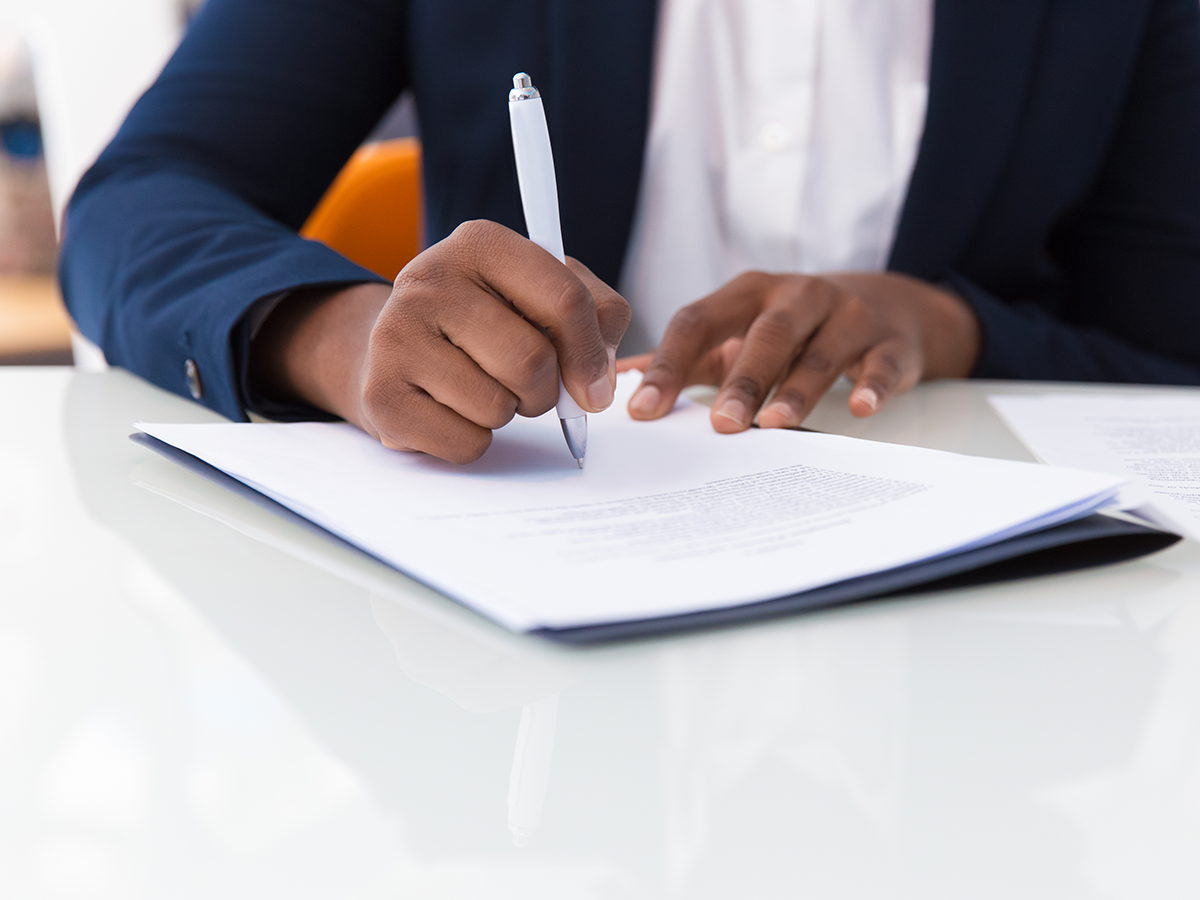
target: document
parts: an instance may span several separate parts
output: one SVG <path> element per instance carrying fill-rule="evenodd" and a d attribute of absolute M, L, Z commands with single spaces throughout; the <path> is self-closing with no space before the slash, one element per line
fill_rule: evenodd
<path fill-rule="evenodd" d="M 208 463 L 406 573 L 514 629 L 563 628 L 670 616 L 773 599 L 969 549 L 1082 516 L 1112 499 L 1123 479 L 1111 475 L 966 456 L 809 432 L 755 429 L 733 436 L 713 432 L 707 407 L 683 401 L 660 422 L 634 422 L 624 409 L 641 373 L 621 375 L 613 408 L 591 418 L 587 462 L 582 471 L 564 447 L 555 415 L 515 420 L 495 433 L 491 447 L 477 462 L 461 467 L 423 455 L 389 450 L 345 423 L 251 424 L 138 424 L 139 429 Z"/>
<path fill-rule="evenodd" d="M 1125 477 L 1129 481 L 1117 500 L 1121 508 L 1137 511 L 1151 520 L 1200 540 L 1200 396 L 1194 393 L 1168 392 L 1157 394 L 1104 393 L 1100 394 L 1057 393 L 1040 396 L 993 395 L 989 399 L 994 407 L 1036 457 L 1052 465 L 1076 466 Z"/>

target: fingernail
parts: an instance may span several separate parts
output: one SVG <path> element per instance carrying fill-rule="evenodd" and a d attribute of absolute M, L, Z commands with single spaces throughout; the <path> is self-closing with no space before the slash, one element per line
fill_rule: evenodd
<path fill-rule="evenodd" d="M 636 391 L 630 401 L 629 408 L 631 412 L 643 415 L 652 415 L 658 408 L 661 401 L 661 391 L 653 385 L 644 385 Z"/>
<path fill-rule="evenodd" d="M 614 387 L 607 371 L 590 385 L 587 390 L 588 401 L 594 410 L 600 411 L 611 405 L 614 395 Z"/>
<path fill-rule="evenodd" d="M 745 404 L 738 400 L 730 399 L 725 401 L 715 410 L 716 414 L 728 419 L 740 426 L 746 426 L 748 418 Z"/>
<path fill-rule="evenodd" d="M 764 414 L 770 414 L 775 416 L 782 420 L 785 425 L 795 424 L 798 418 L 795 410 L 791 405 L 780 401 L 770 403 L 760 414 L 760 422 Z"/>
<path fill-rule="evenodd" d="M 854 392 L 855 396 L 860 402 L 865 404 L 873 411 L 877 409 L 879 405 L 879 399 L 877 393 L 873 390 L 869 388 L 862 388 Z"/>
<path fill-rule="evenodd" d="M 617 349 L 614 345 L 606 348 L 608 357 L 608 377 L 615 391 L 616 377 L 616 357 Z"/>

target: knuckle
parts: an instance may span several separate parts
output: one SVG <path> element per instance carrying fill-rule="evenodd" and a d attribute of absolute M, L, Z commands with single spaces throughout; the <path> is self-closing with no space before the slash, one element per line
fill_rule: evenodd
<path fill-rule="evenodd" d="M 808 280 L 808 286 L 813 292 L 831 300 L 837 299 L 842 300 L 859 300 L 858 296 L 846 291 L 828 279 L 822 278 L 812 278 Z"/>
<path fill-rule="evenodd" d="M 891 352 L 879 353 L 873 358 L 870 368 L 870 379 L 880 388 L 889 389 L 901 382 L 904 376 L 905 368 L 900 358 Z"/>
<path fill-rule="evenodd" d="M 406 365 L 410 365 L 420 359 L 427 350 L 432 336 L 429 311 L 419 302 L 408 300 L 392 300 L 373 325 L 368 341 L 368 352 L 370 356 L 370 375 L 379 370 L 386 372 L 387 377 L 396 378 L 407 374 Z"/>
<path fill-rule="evenodd" d="M 828 375 L 834 371 L 835 363 L 828 353 L 819 348 L 810 348 L 803 353 L 798 362 L 798 367 L 822 376 Z"/>
<path fill-rule="evenodd" d="M 740 273 L 731 281 L 731 285 L 742 291 L 753 292 L 757 293 L 769 289 L 774 281 L 778 281 L 778 276 L 759 270 L 748 270 Z"/>
<path fill-rule="evenodd" d="M 604 284 L 589 268 L 577 259 L 567 254 L 564 259 L 564 263 L 567 269 L 581 281 L 587 283 Z"/>
<path fill-rule="evenodd" d="M 435 455 L 455 464 L 463 465 L 477 461 L 489 448 L 493 438 L 492 431 L 482 428 L 477 430 L 473 430 L 465 436 L 455 438 L 449 446 L 443 451 L 435 451 Z"/>
<path fill-rule="evenodd" d="M 832 307 L 838 302 L 841 295 L 837 288 L 825 279 L 806 276 L 794 276 L 778 286 L 776 293 L 778 299 L 786 304 L 805 307 L 817 306 L 828 309 Z"/>
<path fill-rule="evenodd" d="M 877 370 L 886 375 L 894 377 L 898 379 L 903 373 L 904 367 L 899 357 L 891 352 L 887 352 L 879 355 L 876 366 Z"/>
<path fill-rule="evenodd" d="M 557 321 L 562 322 L 575 322 L 594 311 L 595 305 L 591 294 L 583 283 L 577 278 L 564 279 L 555 297 L 553 308 Z"/>
<path fill-rule="evenodd" d="M 789 309 L 778 307 L 769 307 L 760 314 L 754 323 L 754 330 L 757 338 L 774 347 L 784 346 L 793 347 L 797 341 L 797 329 L 794 317 Z"/>
<path fill-rule="evenodd" d="M 838 311 L 840 315 L 850 318 L 853 322 L 864 322 L 870 318 L 870 309 L 868 305 L 859 294 L 840 292 L 838 296 Z"/>
<path fill-rule="evenodd" d="M 457 264 L 457 254 L 436 251 L 420 255 L 403 268 L 397 275 L 393 283 L 392 301 L 403 304 L 410 304 L 425 298 L 430 291 L 443 292 L 459 276 L 460 268 Z"/>
<path fill-rule="evenodd" d="M 784 386 L 777 391 L 774 398 L 775 400 L 784 402 L 801 412 L 809 408 L 810 404 L 810 399 L 807 393 L 797 388 L 790 386 Z"/>
<path fill-rule="evenodd" d="M 747 397 L 756 399 L 765 395 L 766 391 L 765 385 L 755 377 L 745 374 L 739 374 L 730 378 L 725 387 L 726 391 L 737 393 Z"/>
<path fill-rule="evenodd" d="M 525 393 L 551 380 L 551 376 L 557 371 L 557 358 L 553 347 L 543 339 L 522 340 L 514 350 L 512 356 L 512 377 L 519 393 Z"/>
<path fill-rule="evenodd" d="M 645 373 L 644 382 L 662 386 L 680 384 L 684 381 L 686 373 L 677 360 L 670 356 L 659 353 L 652 360 Z"/>
<path fill-rule="evenodd" d="M 819 288 L 820 279 L 797 273 L 782 275 L 772 275 L 765 273 L 755 273 L 761 278 L 760 282 L 768 293 L 770 300 L 791 299 L 810 293 Z"/>
<path fill-rule="evenodd" d="M 493 240 L 500 226 L 493 222 L 482 219 L 463 221 L 454 230 L 449 237 L 452 242 L 459 243 L 473 244 L 483 241 Z"/>
<path fill-rule="evenodd" d="M 597 302 L 597 312 L 605 334 L 613 333 L 619 338 L 627 329 L 632 319 L 632 310 L 625 298 L 613 290 Z"/>
<path fill-rule="evenodd" d="M 404 419 L 403 412 L 415 397 L 415 389 L 394 366 L 373 366 L 366 374 L 361 389 L 361 402 L 373 419 L 382 414 L 389 414 L 386 418 L 391 419 L 393 414 L 400 412 L 399 418 Z"/>
<path fill-rule="evenodd" d="M 704 332 L 708 326 L 708 316 L 704 307 L 699 301 L 683 307 L 676 312 L 669 323 L 668 331 L 675 334 L 684 339 L 691 339 Z"/>
<path fill-rule="evenodd" d="M 498 246 L 504 239 L 508 230 L 497 223 L 482 219 L 462 222 L 443 243 L 447 252 L 451 254 L 455 260 L 470 267 L 472 271 L 480 271 L 484 261 L 498 253 Z"/>
<path fill-rule="evenodd" d="M 517 398 L 497 384 L 488 389 L 481 390 L 478 405 L 482 412 L 476 424 L 488 429 L 498 429 L 507 424 L 517 412 L 518 404 Z"/>

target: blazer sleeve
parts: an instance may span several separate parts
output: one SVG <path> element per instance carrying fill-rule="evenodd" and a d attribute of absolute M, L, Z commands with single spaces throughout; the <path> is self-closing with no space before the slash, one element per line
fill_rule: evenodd
<path fill-rule="evenodd" d="M 381 280 L 321 244 L 299 238 L 298 229 L 337 172 L 407 85 L 405 3 L 395 0 L 209 0 L 161 75 L 136 105 L 111 144 L 81 181 L 65 215 L 60 277 L 67 306 L 82 332 L 102 347 L 110 363 L 127 368 L 174 392 L 189 393 L 188 361 L 199 375 L 204 403 L 234 420 L 245 417 L 234 336 L 239 321 L 256 301 L 302 287 Z"/>
<path fill-rule="evenodd" d="M 978 315 L 984 334 L 984 348 L 973 374 L 978 377 L 1200 385 L 1200 6 L 1192 0 L 1156 0 L 1152 7 L 1122 113 L 1103 167 L 1083 204 L 1062 218 L 1045 249 L 1062 274 L 1063 293 L 1060 308 L 996 297 L 961 273 L 947 273 L 943 281 L 961 294 Z"/>

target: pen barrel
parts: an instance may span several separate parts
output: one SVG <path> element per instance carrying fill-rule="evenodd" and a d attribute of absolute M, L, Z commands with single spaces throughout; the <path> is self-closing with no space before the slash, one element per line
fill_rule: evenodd
<path fill-rule="evenodd" d="M 559 395 L 556 407 L 557 417 L 562 419 L 578 418 L 587 414 L 575 401 L 567 391 L 560 375 L 559 382 Z"/>
<path fill-rule="evenodd" d="M 509 102 L 510 119 L 520 192 L 529 239 L 565 263 L 553 157 L 542 99 L 538 97 Z M 586 414 L 568 393 L 560 378 L 559 400 L 556 407 L 559 418 L 575 418 Z"/>
<path fill-rule="evenodd" d="M 553 255 L 561 262 L 565 261 L 553 158 L 543 104 L 540 97 L 509 102 L 509 108 L 517 172 L 528 235 L 531 240 Z"/>

